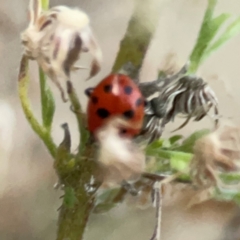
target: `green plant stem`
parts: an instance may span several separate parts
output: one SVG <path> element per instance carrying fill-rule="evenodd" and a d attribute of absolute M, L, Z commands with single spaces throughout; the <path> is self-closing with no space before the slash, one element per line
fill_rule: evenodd
<path fill-rule="evenodd" d="M 57 240 L 63 240 L 67 239 L 72 240 L 82 240 L 84 235 L 84 233 L 88 219 L 94 205 L 94 199 L 95 198 L 91 199 L 85 194 L 85 189 L 81 189 L 83 190 L 78 192 L 80 200 L 73 208 L 71 208 L 63 207 L 59 216 L 59 223 L 57 236 Z"/>
<path fill-rule="evenodd" d="M 20 63 L 20 69 L 18 79 L 18 90 L 21 103 L 24 113 L 27 119 L 33 130 L 37 133 L 44 143 L 48 149 L 53 158 L 54 156 L 55 158 L 56 150 L 56 146 L 53 141 L 49 132 L 49 131 L 39 124 L 39 123 L 35 117 L 31 109 L 30 103 L 28 97 L 29 78 L 28 69 L 28 61 L 27 57 L 23 56 Z"/>
<path fill-rule="evenodd" d="M 82 108 L 75 90 L 70 81 L 67 82 L 67 87 L 68 95 L 70 99 L 72 105 L 72 109 L 74 112 L 75 113 L 78 124 L 79 134 L 80 132 L 79 149 L 79 155 L 83 154 L 83 152 L 85 149 L 86 144 L 89 136 L 88 132 L 86 128 L 86 119 L 85 115 L 82 110 Z"/>
<path fill-rule="evenodd" d="M 85 155 L 83 161 L 77 161 L 76 165 L 73 170 L 66 174 L 65 170 L 57 169 L 58 172 L 61 177 L 61 183 L 64 184 L 65 199 L 68 199 L 68 202 L 64 201 L 59 214 L 58 225 L 57 240 L 63 240 L 67 239 L 72 240 L 79 240 L 83 239 L 84 234 L 85 230 L 90 214 L 94 208 L 95 198 L 95 194 L 97 187 L 93 190 L 87 190 L 87 186 L 90 182 L 93 175 L 93 173 L 96 168 L 95 161 L 93 161 L 94 156 L 95 152 L 92 146 L 88 146 L 87 151 L 85 151 Z M 71 195 L 67 197 L 67 190 L 71 189 Z"/>
<path fill-rule="evenodd" d="M 118 72 L 127 62 L 131 62 L 135 68 L 135 71 L 129 74 L 134 79 L 138 78 L 139 72 L 142 66 L 146 53 L 149 48 L 150 43 L 158 25 L 158 21 L 160 13 L 160 2 L 162 1 L 156 0 L 135 0 L 135 6 L 133 14 L 129 22 L 125 35 L 120 44 L 120 49 L 112 69 L 113 72 Z"/>
<path fill-rule="evenodd" d="M 79 189 L 77 192 L 78 197 L 77 198 L 77 203 L 73 208 L 65 207 L 67 206 L 62 206 L 59 216 L 59 222 L 57 236 L 57 240 L 63 240 L 67 239 L 72 240 L 82 240 L 83 238 L 87 222 L 94 205 L 94 196 L 92 199 L 85 193 L 85 189 Z"/>

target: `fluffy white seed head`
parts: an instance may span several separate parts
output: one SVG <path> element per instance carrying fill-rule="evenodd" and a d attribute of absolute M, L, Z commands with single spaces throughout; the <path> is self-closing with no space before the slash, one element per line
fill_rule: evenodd
<path fill-rule="evenodd" d="M 107 122 L 105 126 L 98 131 L 96 135 L 99 142 L 99 151 L 98 160 L 103 168 L 103 177 L 104 181 L 103 186 L 108 187 L 115 186 L 116 184 L 120 184 L 123 180 L 130 181 L 134 181 L 138 179 L 140 175 L 144 170 L 145 166 L 145 155 L 135 143 L 128 137 L 119 135 L 119 128 L 129 124 L 123 120 L 119 118 L 114 118 Z"/>

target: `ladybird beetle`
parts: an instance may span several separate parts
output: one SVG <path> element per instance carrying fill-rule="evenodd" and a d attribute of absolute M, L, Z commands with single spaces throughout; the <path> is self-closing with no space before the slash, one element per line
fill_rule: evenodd
<path fill-rule="evenodd" d="M 133 128 L 129 127 L 120 129 L 120 134 L 127 135 L 125 136 L 133 137 L 139 133 L 140 133 L 143 122 L 144 114 L 145 100 L 140 91 L 138 87 L 128 76 L 121 74 L 111 74 L 105 78 L 94 88 L 89 88 L 85 90 L 85 93 L 89 98 L 87 109 L 88 127 L 89 131 L 94 134 L 101 127 L 112 117 L 118 116 L 122 117 L 128 121 Z"/>

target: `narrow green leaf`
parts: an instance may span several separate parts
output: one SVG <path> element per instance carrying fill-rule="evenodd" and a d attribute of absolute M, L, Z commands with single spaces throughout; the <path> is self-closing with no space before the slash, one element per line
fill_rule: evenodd
<path fill-rule="evenodd" d="M 221 27 L 231 15 L 226 13 L 223 13 L 218 16 L 214 18 L 208 23 L 207 30 L 207 36 L 203 36 L 203 40 L 205 38 L 207 38 L 207 42 L 208 42 L 207 46 L 208 47 L 210 43 L 216 35 Z M 206 50 L 206 48 L 205 49 L 202 55 L 201 54 L 201 58 L 203 57 L 204 53 Z"/>
<path fill-rule="evenodd" d="M 189 73 L 195 73 L 200 65 L 205 59 L 205 53 L 214 37 L 215 37 L 221 27 L 226 21 L 230 16 L 230 14 L 224 13 L 223 13 L 218 16 L 214 18 L 213 17 L 214 9 L 216 5 L 217 1 L 213 0 L 209 0 L 208 2 L 208 6 L 206 11 L 204 17 L 198 37 L 198 38 L 191 54 L 190 55 L 190 60 Z"/>
<path fill-rule="evenodd" d="M 210 132 L 208 129 L 205 129 L 195 132 L 192 134 L 187 138 L 183 141 L 181 146 L 174 148 L 174 151 L 178 151 L 188 153 L 193 153 L 193 148 L 195 144 L 196 141 L 200 138 L 206 135 Z"/>
<path fill-rule="evenodd" d="M 170 164 L 170 160 L 166 158 L 158 157 L 160 156 L 155 156 L 155 162 L 153 163 L 149 162 L 151 163 L 147 164 L 146 171 L 150 173 L 171 173 L 172 171 Z"/>
<path fill-rule="evenodd" d="M 211 14 L 212 15 L 214 9 L 217 3 L 217 0 L 208 0 L 208 10 Z"/>
<path fill-rule="evenodd" d="M 55 104 L 53 96 L 51 91 L 47 85 L 46 78 L 45 74 L 44 73 L 41 69 L 39 69 L 40 83 L 41 97 L 42 115 L 42 119 L 44 127 L 50 131 L 52 123 L 55 110 Z"/>
<path fill-rule="evenodd" d="M 158 148 L 162 147 L 163 143 L 164 143 L 165 139 L 159 139 L 153 142 L 149 145 L 147 146 L 150 148 Z"/>
<path fill-rule="evenodd" d="M 183 174 L 177 178 L 179 179 L 179 180 L 187 182 L 191 182 L 191 176 L 190 178 L 189 174 Z"/>
<path fill-rule="evenodd" d="M 169 173 L 173 171 L 180 171 L 186 173 L 188 167 L 193 155 L 189 153 L 180 152 L 167 150 L 159 149 L 155 149 L 153 153 L 152 151 L 152 156 L 154 156 L 156 161 L 154 164 L 147 167 L 147 171 L 153 173 L 161 173 L 166 172 L 164 173 Z M 184 174 L 183 177 L 182 175 L 183 180 L 189 180 L 189 176 Z"/>
<path fill-rule="evenodd" d="M 211 24 L 212 29 L 212 33 L 211 40 L 214 37 L 220 28 L 226 21 L 226 20 L 230 18 L 231 15 L 228 13 L 223 13 L 218 16 L 212 19 Z"/>
<path fill-rule="evenodd" d="M 228 184 L 232 184 L 238 182 L 240 182 L 240 174 L 238 173 L 224 173 L 220 174 L 220 177 L 224 182 Z"/>
<path fill-rule="evenodd" d="M 200 57 L 199 56 L 200 62 L 199 60 L 199 65 L 203 63 L 209 56 L 209 54 L 207 54 L 209 46 L 210 46 L 212 41 L 217 34 L 220 29 L 226 21 L 231 15 L 226 13 L 222 13 L 217 17 L 213 19 L 212 20 L 209 27 L 209 32 L 208 43 L 204 51 Z"/>
<path fill-rule="evenodd" d="M 172 169 L 183 172 L 187 169 L 191 160 L 193 156 L 192 154 L 180 152 L 174 152 L 174 154 L 171 154 L 170 162 Z"/>
<path fill-rule="evenodd" d="M 154 149 L 158 149 L 162 148 L 164 140 L 162 139 L 158 139 L 160 140 L 157 140 L 153 142 L 147 146 L 145 152 L 146 150 L 146 155 L 149 155 L 150 156 L 154 154 Z"/>
<path fill-rule="evenodd" d="M 216 6 L 217 0 L 208 0 L 208 5 L 204 15 L 203 21 L 201 26 L 197 40 L 195 45 L 190 55 L 190 60 L 189 73 L 195 73 L 199 66 L 202 55 L 203 57 L 204 52 L 212 38 L 212 30 L 213 32 L 212 25 L 212 18 L 215 6 Z"/>
<path fill-rule="evenodd" d="M 174 158 L 177 159 L 177 158 L 181 159 L 185 161 L 189 161 L 187 160 L 192 157 L 192 154 L 190 153 L 185 152 L 168 150 L 158 149 L 154 149 L 152 152 L 153 155 L 151 156 L 155 156 L 163 159 L 169 159 L 169 160 Z"/>
<path fill-rule="evenodd" d="M 180 141 L 183 137 L 183 135 L 175 135 L 171 137 L 170 136 L 169 140 L 171 144 L 172 145 L 177 143 L 178 141 L 179 143 L 179 139 Z"/>
<path fill-rule="evenodd" d="M 165 139 L 162 144 L 162 148 L 166 149 L 171 147 L 171 142 L 167 139 Z"/>
<path fill-rule="evenodd" d="M 214 193 L 213 191 L 213 196 L 216 200 L 223 201 L 233 201 L 240 205 L 240 192 L 236 190 L 230 190 L 232 191 L 223 189 L 219 190 L 221 189 L 215 189 Z"/>
<path fill-rule="evenodd" d="M 212 24 L 214 27 L 215 28 L 219 28 L 225 21 L 231 17 L 231 14 L 229 13 L 223 13 L 218 16 L 212 19 Z"/>
<path fill-rule="evenodd" d="M 238 17 L 233 23 L 229 25 L 222 35 L 212 44 L 209 46 L 205 53 L 203 57 L 203 61 L 204 60 L 210 56 L 208 55 L 210 55 L 224 44 L 229 40 L 235 36 L 240 33 L 240 17 Z"/>

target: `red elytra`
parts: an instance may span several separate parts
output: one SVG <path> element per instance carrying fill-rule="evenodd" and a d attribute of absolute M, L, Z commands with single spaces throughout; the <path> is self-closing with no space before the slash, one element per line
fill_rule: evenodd
<path fill-rule="evenodd" d="M 94 134 L 101 126 L 112 117 L 120 116 L 127 120 L 134 128 L 121 129 L 121 133 L 132 137 L 136 135 L 140 132 L 143 123 L 144 113 L 144 105 L 145 101 L 138 87 L 128 76 L 121 74 L 111 74 L 102 80 L 94 89 L 89 89 L 85 91 L 89 97 L 87 109 L 88 127 L 89 131 Z"/>

